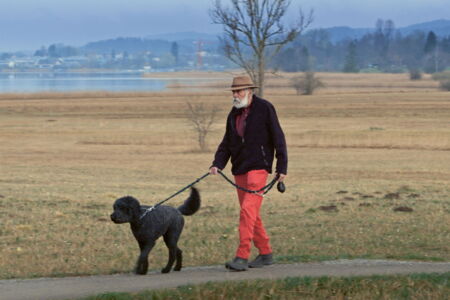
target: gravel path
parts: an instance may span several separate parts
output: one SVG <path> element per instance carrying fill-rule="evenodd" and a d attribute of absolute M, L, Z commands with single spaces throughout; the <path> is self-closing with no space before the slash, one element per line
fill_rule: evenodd
<path fill-rule="evenodd" d="M 31 299 L 36 300 L 80 298 L 106 292 L 135 292 L 146 290 L 176 287 L 182 285 L 204 283 L 210 281 L 224 281 L 254 279 L 274 279 L 292 276 L 343 276 L 423 273 L 439 273 L 450 272 L 450 262 L 439 263 L 380 260 L 358 260 L 339 260 L 314 263 L 278 264 L 259 269 L 251 269 L 246 272 L 229 272 L 222 266 L 200 267 L 185 268 L 180 272 L 172 272 L 168 274 L 163 274 L 156 272 L 151 272 L 145 276 L 139 276 L 132 274 L 123 274 L 77 277 L 47 278 L 16 280 L 0 280 L 0 300 L 18 300 Z"/>

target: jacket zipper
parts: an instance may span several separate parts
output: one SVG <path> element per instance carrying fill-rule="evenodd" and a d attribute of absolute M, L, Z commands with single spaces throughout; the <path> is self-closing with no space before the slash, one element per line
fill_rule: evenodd
<path fill-rule="evenodd" d="M 245 137 L 244 139 L 246 127 L 246 118 L 244 121 L 244 129 L 242 139 L 242 143 L 245 143 Z"/>
<path fill-rule="evenodd" d="M 266 159 L 266 153 L 265 153 L 263 145 L 261 145 L 261 150 L 263 157 L 264 162 L 268 167 L 268 163 Z"/>

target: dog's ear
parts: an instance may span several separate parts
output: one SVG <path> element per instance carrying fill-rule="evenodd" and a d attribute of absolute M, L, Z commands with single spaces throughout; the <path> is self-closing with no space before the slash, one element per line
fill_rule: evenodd
<path fill-rule="evenodd" d="M 141 206 L 139 202 L 136 198 L 129 196 L 127 196 L 128 204 L 131 213 L 133 218 L 139 217 L 140 215 L 140 206 Z"/>

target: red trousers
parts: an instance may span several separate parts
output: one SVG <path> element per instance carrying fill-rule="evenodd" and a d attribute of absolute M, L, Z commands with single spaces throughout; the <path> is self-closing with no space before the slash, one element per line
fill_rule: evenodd
<path fill-rule="evenodd" d="M 263 255 L 273 253 L 269 242 L 269 238 L 264 228 L 260 215 L 260 210 L 262 203 L 263 197 L 259 195 L 245 192 L 237 189 L 238 196 L 240 204 L 240 214 L 239 231 L 240 243 L 235 256 L 245 259 L 249 259 L 252 241 L 257 249 L 259 250 L 259 254 Z M 254 170 L 244 174 L 235 176 L 235 183 L 240 186 L 250 190 L 257 190 L 265 186 L 267 181 L 268 173 L 266 170 Z"/>

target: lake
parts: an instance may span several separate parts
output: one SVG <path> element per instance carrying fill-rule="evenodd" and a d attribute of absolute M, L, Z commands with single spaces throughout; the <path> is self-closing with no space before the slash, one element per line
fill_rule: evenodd
<path fill-rule="evenodd" d="M 161 78 L 143 77 L 141 72 L 68 72 L 26 72 L 0 73 L 0 93 L 21 93 L 40 92 L 55 91 L 59 92 L 74 91 L 163 91 L 171 84 L 193 85 L 194 84 L 211 82 L 218 78 L 176 78 L 176 75 L 171 78 Z"/>

